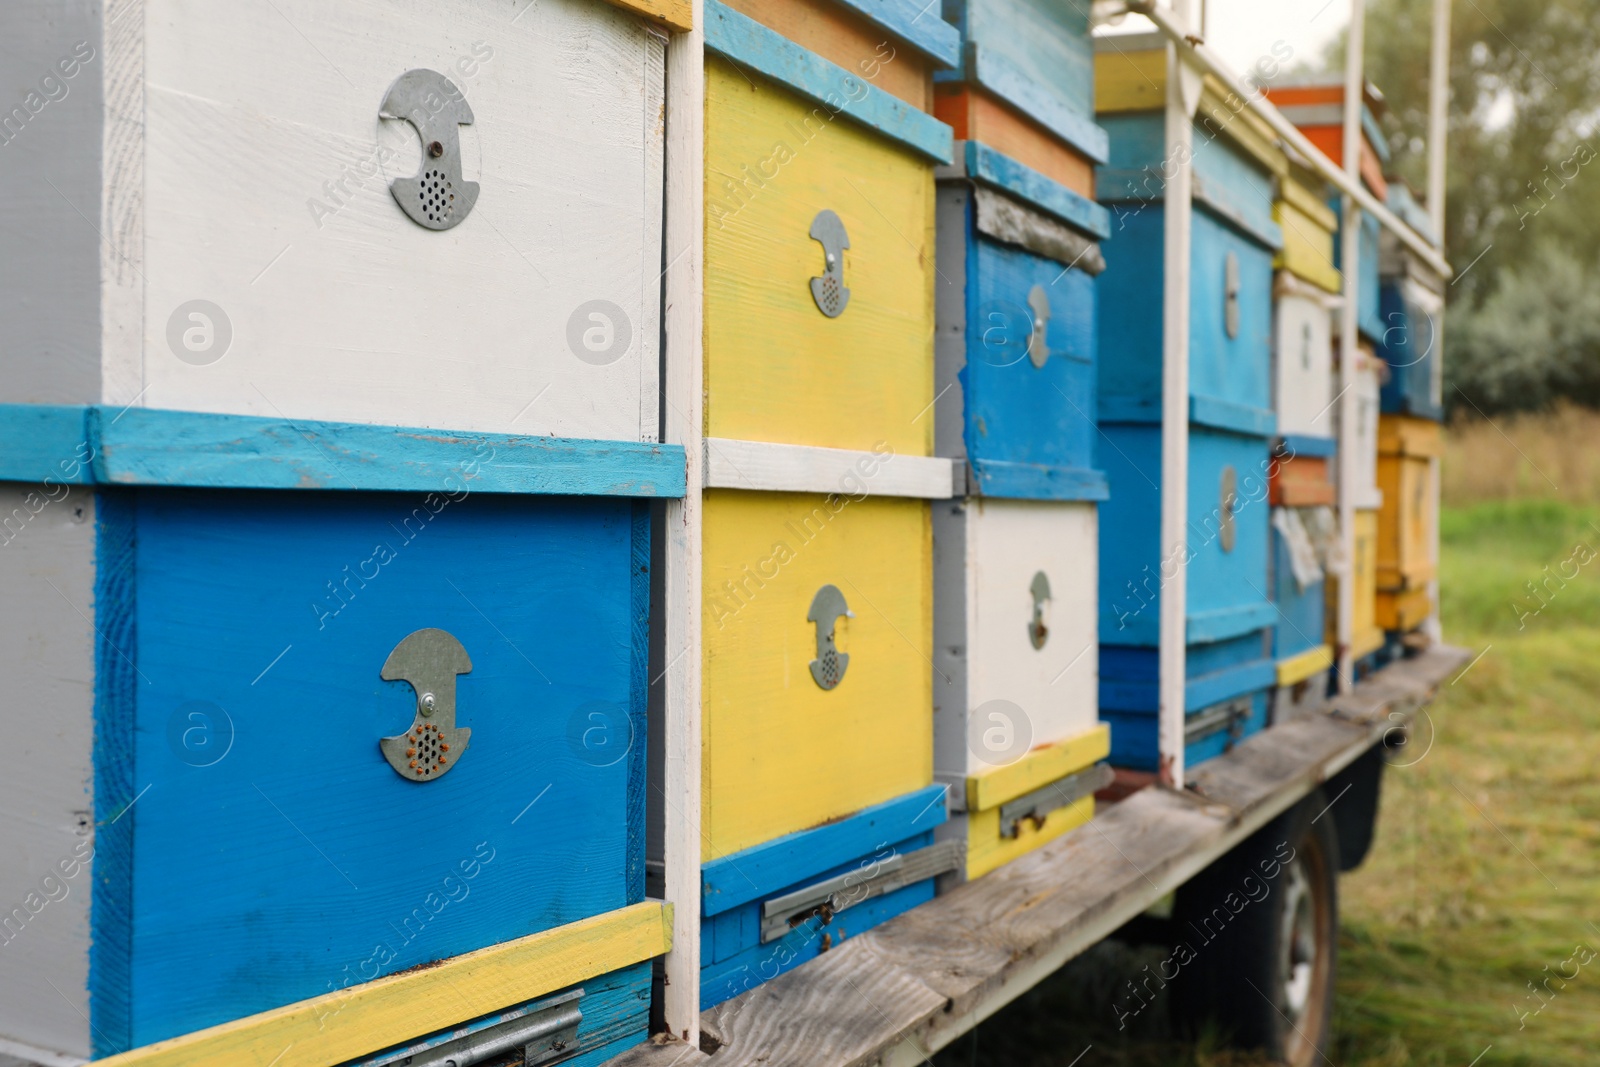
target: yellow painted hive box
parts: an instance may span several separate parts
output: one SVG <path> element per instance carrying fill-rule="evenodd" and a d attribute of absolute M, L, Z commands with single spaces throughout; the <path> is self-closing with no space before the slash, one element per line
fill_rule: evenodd
<path fill-rule="evenodd" d="M 1435 511 L 1434 462 L 1441 449 L 1441 428 L 1437 422 L 1412 416 L 1384 414 L 1379 418 L 1378 483 L 1383 495 L 1377 531 L 1377 583 L 1380 590 L 1407 591 L 1418 589 L 1436 575 L 1435 533 L 1437 526 Z"/>
<path fill-rule="evenodd" d="M 934 165 L 931 160 L 761 77 L 713 57 L 706 68 L 705 385 L 707 395 L 706 434 L 713 437 L 864 450 L 886 443 L 900 455 L 931 455 L 933 419 L 924 414 L 933 397 Z"/>
<path fill-rule="evenodd" d="M 1357 508 L 1354 513 L 1354 547 L 1349 569 L 1354 592 L 1352 623 L 1351 655 L 1358 659 L 1380 649 L 1384 642 L 1384 632 L 1377 619 L 1376 546 L 1379 515 L 1376 509 Z M 1328 644 L 1337 647 L 1338 582 L 1342 579 L 1331 571 L 1328 576 L 1328 596 L 1326 608 L 1326 628 Z"/>
<path fill-rule="evenodd" d="M 709 861 L 789 833 L 809 829 L 932 784 L 931 658 L 932 646 L 931 538 L 928 505 L 918 500 L 714 490 L 705 496 L 704 530 L 703 829 L 704 860 Z"/>

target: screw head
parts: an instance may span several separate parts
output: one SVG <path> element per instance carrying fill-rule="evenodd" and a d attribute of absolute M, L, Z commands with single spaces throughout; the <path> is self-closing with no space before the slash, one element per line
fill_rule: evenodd
<path fill-rule="evenodd" d="M 439 158 L 444 153 L 444 147 L 440 141 L 435 140 L 428 145 L 428 153 L 431 158 Z"/>
<path fill-rule="evenodd" d="M 436 697 L 431 693 L 424 693 L 421 699 L 420 714 L 426 718 L 432 715 L 436 706 Z"/>

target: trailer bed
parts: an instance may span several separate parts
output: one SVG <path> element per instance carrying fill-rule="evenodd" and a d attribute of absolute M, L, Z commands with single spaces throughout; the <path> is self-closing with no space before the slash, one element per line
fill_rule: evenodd
<path fill-rule="evenodd" d="M 713 1055 L 661 1037 L 610 1061 L 607 1067 L 662 1067 L 714 1062 L 717 1067 L 840 1067 L 913 1065 L 948 1044 L 1169 893 L 1410 720 L 1472 655 L 1466 649 L 1438 646 L 1378 671 L 1321 711 L 1274 727 L 1195 769 L 1183 793 L 1159 786 L 1140 790 L 1062 838 L 865 933 L 849 938 L 821 957 L 703 1013 L 704 1045 Z"/>

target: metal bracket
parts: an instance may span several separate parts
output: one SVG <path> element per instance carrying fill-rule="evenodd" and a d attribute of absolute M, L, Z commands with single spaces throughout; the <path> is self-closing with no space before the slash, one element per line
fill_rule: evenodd
<path fill-rule="evenodd" d="M 1236 253 L 1229 251 L 1225 259 L 1225 294 L 1224 324 L 1227 337 L 1232 339 L 1237 337 L 1241 329 L 1240 302 L 1241 283 L 1239 262 Z"/>
<path fill-rule="evenodd" d="M 472 730 L 456 727 L 456 676 L 472 671 L 472 664 L 463 646 L 454 636 L 438 628 L 425 628 L 408 635 L 391 652 L 381 670 L 381 677 L 388 681 L 405 681 L 411 685 L 417 698 L 414 722 L 405 733 L 380 739 L 380 750 L 397 773 L 412 781 L 430 781 L 441 777 L 457 764 L 467 748 Z"/>
<path fill-rule="evenodd" d="M 1040 828 L 1050 813 L 1070 805 L 1110 784 L 1115 775 L 1108 763 L 1100 763 L 1064 777 L 1001 805 L 999 811 L 999 828 L 1002 839 L 1013 839 L 1017 836 L 1020 822 L 1027 820 Z"/>
<path fill-rule="evenodd" d="M 1037 571 L 1030 585 L 1030 592 L 1033 603 L 1032 618 L 1028 628 L 1030 642 L 1035 649 L 1042 649 L 1048 640 L 1048 629 L 1044 620 L 1044 605 L 1052 599 L 1050 586 L 1046 574 L 1042 571 Z"/>
<path fill-rule="evenodd" d="M 1231 465 L 1225 465 L 1221 471 L 1219 483 L 1219 527 L 1218 534 L 1220 546 L 1224 552 L 1231 552 L 1235 546 L 1237 534 L 1235 514 L 1238 505 L 1237 476 L 1235 468 Z"/>
<path fill-rule="evenodd" d="M 474 116 L 460 89 L 447 77 L 435 71 L 418 68 L 403 73 L 389 89 L 380 107 L 380 117 L 408 121 L 420 136 L 423 148 L 422 171 L 413 177 L 394 179 L 389 188 L 399 206 L 414 222 L 430 230 L 443 231 L 458 225 L 471 212 L 479 193 L 479 184 L 463 179 L 460 145 L 459 126 L 474 123 Z"/>
<path fill-rule="evenodd" d="M 500 1014 L 487 1026 L 472 1024 L 425 1038 L 410 1045 L 359 1061 L 349 1067 L 468 1067 L 521 1049 L 523 1067 L 534 1067 L 570 1057 L 578 1052 L 577 1032 L 584 1018 L 579 1003 L 585 994 L 582 988 Z"/>
<path fill-rule="evenodd" d="M 855 617 L 840 590 L 831 583 L 821 587 L 815 595 L 807 615 L 807 621 L 815 624 L 817 657 L 808 664 L 816 685 L 825 690 L 832 690 L 841 683 L 849 664 L 849 654 L 838 652 L 835 631 L 838 617 Z"/>
<path fill-rule="evenodd" d="M 965 842 L 958 840 L 948 840 L 907 853 L 895 853 L 881 860 L 874 860 L 851 871 L 765 901 L 762 906 L 761 940 L 763 944 L 779 939 L 812 917 L 822 917 L 822 925 L 829 924 L 834 916 L 857 904 L 958 868 L 965 862 Z"/>
<path fill-rule="evenodd" d="M 1242 696 L 1210 707 L 1189 718 L 1185 725 L 1185 744 L 1190 745 L 1225 730 L 1231 734 L 1234 742 L 1242 738 L 1244 722 L 1249 718 L 1252 708 L 1252 697 Z"/>
<path fill-rule="evenodd" d="M 1036 284 L 1029 291 L 1027 301 L 1031 314 L 1032 327 L 1029 340 L 1028 353 L 1033 366 L 1040 369 L 1044 367 L 1050 355 L 1046 335 L 1051 316 L 1051 308 L 1047 291 L 1043 286 Z"/>
<path fill-rule="evenodd" d="M 825 259 L 825 274 L 810 279 L 811 292 L 818 308 L 826 317 L 835 318 L 844 312 L 850 297 L 850 290 L 844 285 L 843 250 L 850 247 L 850 241 L 842 221 L 836 213 L 829 209 L 824 209 L 815 216 L 809 230 L 809 236 L 823 245 Z"/>

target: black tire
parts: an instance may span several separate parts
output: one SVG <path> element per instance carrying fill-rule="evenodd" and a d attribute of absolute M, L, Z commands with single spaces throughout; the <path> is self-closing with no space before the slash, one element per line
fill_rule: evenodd
<path fill-rule="evenodd" d="M 1179 1033 L 1192 1038 L 1210 1030 L 1239 1049 L 1260 1049 L 1289 1067 L 1307 1067 L 1322 1062 L 1330 1046 L 1338 928 L 1337 873 L 1340 868 L 1338 834 L 1322 793 L 1318 790 L 1180 888 L 1172 912 L 1177 943 L 1191 950 L 1173 949 L 1178 972 L 1172 980 L 1172 1018 Z"/>

